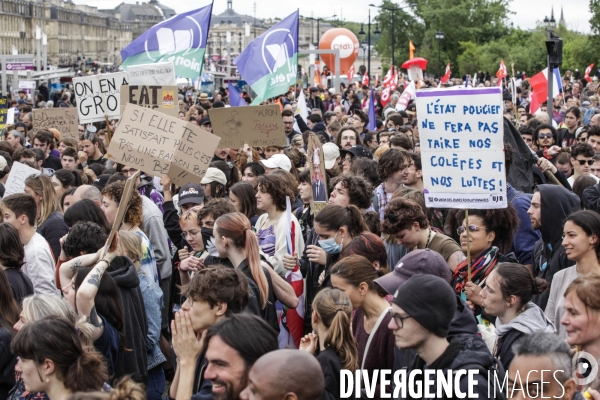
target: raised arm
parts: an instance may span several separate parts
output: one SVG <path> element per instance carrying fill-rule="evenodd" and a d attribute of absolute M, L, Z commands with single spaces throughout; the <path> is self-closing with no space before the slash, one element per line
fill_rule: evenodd
<path fill-rule="evenodd" d="M 77 257 L 68 261 L 63 262 L 60 266 L 59 273 L 59 278 L 61 287 L 65 287 L 69 285 L 73 277 L 80 268 L 91 266 L 98 262 L 99 257 L 99 253 L 91 253 L 93 254 L 88 254 Z"/>

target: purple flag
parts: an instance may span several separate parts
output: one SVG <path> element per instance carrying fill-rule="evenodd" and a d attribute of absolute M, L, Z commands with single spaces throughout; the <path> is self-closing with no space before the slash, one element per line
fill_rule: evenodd
<path fill-rule="evenodd" d="M 241 97 L 239 93 L 236 89 L 232 84 L 233 83 L 229 82 L 228 83 L 229 100 L 231 108 L 232 107 L 245 106 L 247 106 L 247 104 L 245 100 Z"/>
<path fill-rule="evenodd" d="M 375 107 L 374 94 L 374 90 L 372 87 L 370 90 L 369 102 L 369 106 L 368 113 L 369 121 L 366 127 L 368 130 L 372 131 L 376 131 L 376 116 Z"/>

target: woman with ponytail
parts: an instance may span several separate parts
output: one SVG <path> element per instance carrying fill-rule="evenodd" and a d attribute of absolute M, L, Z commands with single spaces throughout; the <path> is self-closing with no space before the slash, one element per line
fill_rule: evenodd
<path fill-rule="evenodd" d="M 133 381 L 130 377 L 125 377 L 118 382 L 110 392 L 79 392 L 70 396 L 69 400 L 146 400 L 146 393 L 142 385 Z"/>
<path fill-rule="evenodd" d="M 358 357 L 356 345 L 352 336 L 351 323 L 352 304 L 349 297 L 343 292 L 337 289 L 327 288 L 317 294 L 312 305 L 311 324 L 315 333 L 310 333 L 301 339 L 300 350 L 314 354 L 318 347 L 319 353 L 317 358 L 321 366 L 325 380 L 325 390 L 323 399 L 340 399 L 339 389 L 340 385 L 339 378 L 341 369 L 355 371 L 358 367 Z"/>
<path fill-rule="evenodd" d="M 19 358 L 16 369 L 21 376 L 28 391 L 45 392 L 49 400 L 66 400 L 73 392 L 100 390 L 107 378 L 107 371 L 101 355 L 97 352 L 84 349 L 76 327 L 67 319 L 55 316 L 50 316 L 26 325 L 19 331 L 12 342 L 11 349 Z"/>
<path fill-rule="evenodd" d="M 545 280 L 539 277 L 533 278 L 529 270 L 524 265 L 513 263 L 505 263 L 497 266 L 489 275 L 486 281 L 486 286 L 481 290 L 482 306 L 487 316 L 497 317 L 495 323 L 495 332 L 497 336 L 493 351 L 493 355 L 498 358 L 507 371 L 514 356 L 512 346 L 519 337 L 537 332 L 544 332 L 555 333 L 555 328 L 545 315 L 542 309 L 531 301 L 533 296 L 543 293 L 549 286 Z"/>
<path fill-rule="evenodd" d="M 372 374 L 374 370 L 392 369 L 394 364 L 394 353 L 395 343 L 393 331 L 388 328 L 391 318 L 389 311 L 390 305 L 383 297 L 388 294 L 378 285 L 374 281 L 385 274 L 380 270 L 376 270 L 371 262 L 364 257 L 356 255 L 343 258 L 331 267 L 331 282 L 334 288 L 341 290 L 348 296 L 355 311 L 352 320 L 352 331 L 358 353 L 358 367 Z M 381 392 L 378 387 L 375 392 L 378 396 Z M 386 388 L 387 392 L 390 392 L 391 388 Z"/>
<path fill-rule="evenodd" d="M 249 220 L 244 214 L 237 212 L 223 215 L 216 220 L 213 229 L 215 241 L 215 245 L 220 257 L 229 259 L 235 268 L 243 272 L 248 280 L 250 299 L 245 311 L 261 317 L 275 329 L 280 331 L 275 308 L 275 300 L 279 300 L 283 304 L 291 308 L 297 307 L 298 301 L 293 288 L 267 264 L 261 262 L 259 245 L 256 235 L 252 230 Z"/>

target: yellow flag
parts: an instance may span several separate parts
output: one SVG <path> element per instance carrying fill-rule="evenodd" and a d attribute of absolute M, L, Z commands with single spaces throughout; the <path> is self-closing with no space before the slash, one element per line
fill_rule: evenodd
<path fill-rule="evenodd" d="M 409 41 L 409 47 L 410 59 L 413 59 L 414 57 L 414 52 L 416 49 L 412 42 L 413 41 Z"/>

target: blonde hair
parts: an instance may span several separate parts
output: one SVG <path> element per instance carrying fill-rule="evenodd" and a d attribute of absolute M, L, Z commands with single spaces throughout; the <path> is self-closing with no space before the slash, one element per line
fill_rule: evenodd
<path fill-rule="evenodd" d="M 388 146 L 390 145 L 386 144 L 381 146 L 375 151 L 374 156 L 374 157 L 379 158 L 387 151 L 391 148 Z"/>
<path fill-rule="evenodd" d="M 41 226 L 50 215 L 57 211 L 60 211 L 60 206 L 51 181 L 49 177 L 43 173 L 37 176 L 29 176 L 25 181 L 25 186 L 29 187 L 36 195 L 41 197 L 41 203 L 37 211 L 36 226 Z"/>
<path fill-rule="evenodd" d="M 351 322 L 352 304 L 347 294 L 338 289 L 332 288 L 325 288 L 319 292 L 313 301 L 312 308 L 327 329 L 327 332 L 324 339 L 324 346 L 331 348 L 343 359 L 343 368 L 353 371 L 358 370 L 358 353 L 355 341 L 352 335 L 351 326 Z"/>
<path fill-rule="evenodd" d="M 123 252 L 127 252 L 127 256 L 131 259 L 136 269 L 139 270 L 140 262 L 143 256 L 142 242 L 141 237 L 137 234 L 131 231 L 119 230 L 119 244 L 121 253 Z"/>
<path fill-rule="evenodd" d="M 81 340 L 84 347 L 93 347 L 93 334 L 94 328 L 91 324 L 87 322 L 85 317 L 79 318 L 77 312 L 64 300 L 57 296 L 41 294 L 34 294 L 23 299 L 22 310 L 24 316 L 30 322 L 38 321 L 47 316 L 56 316 L 63 317 L 70 321 L 77 329 Z"/>

